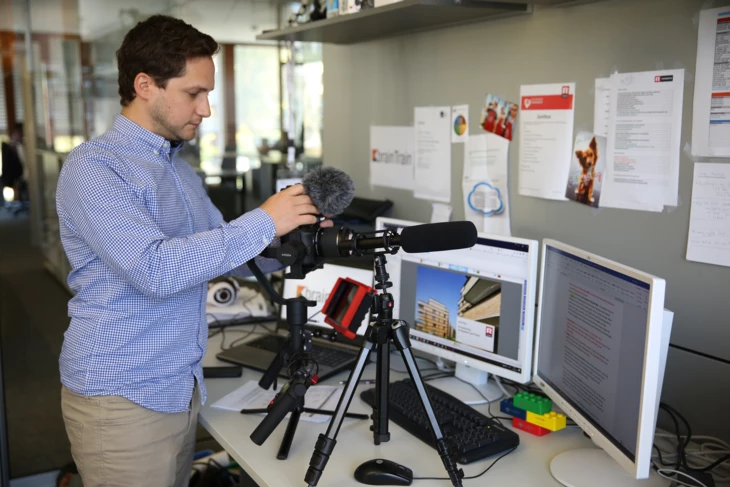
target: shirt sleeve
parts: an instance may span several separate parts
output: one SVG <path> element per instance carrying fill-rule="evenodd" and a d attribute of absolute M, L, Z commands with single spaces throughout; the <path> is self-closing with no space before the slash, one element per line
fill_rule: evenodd
<path fill-rule="evenodd" d="M 269 215 L 261 209 L 255 209 L 228 223 L 222 221 L 216 228 L 182 237 L 166 237 L 156 223 L 145 206 L 126 181 L 112 168 L 102 163 L 83 160 L 71 160 L 65 164 L 60 175 L 57 192 L 57 206 L 60 220 L 71 232 L 81 238 L 109 268 L 144 294 L 158 298 L 163 298 L 208 281 L 237 268 L 260 253 L 275 238 L 275 226 Z"/>
<path fill-rule="evenodd" d="M 264 274 L 277 271 L 285 267 L 277 260 L 275 259 L 258 256 L 254 260 Z M 222 215 L 218 209 L 208 197 L 207 202 L 209 219 L 212 230 L 225 225 L 225 221 Z M 233 269 L 226 273 L 227 276 L 238 277 L 247 277 L 252 275 L 251 270 L 244 264 Z M 278 247 L 280 243 L 279 237 L 275 237 L 269 247 Z"/>

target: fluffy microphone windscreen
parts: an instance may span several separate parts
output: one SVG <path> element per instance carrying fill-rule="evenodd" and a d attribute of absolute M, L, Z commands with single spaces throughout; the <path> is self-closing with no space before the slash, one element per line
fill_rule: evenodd
<path fill-rule="evenodd" d="M 404 228 L 400 236 L 400 245 L 405 252 L 410 253 L 430 252 L 451 250 L 474 247 L 477 240 L 477 233 L 475 225 L 468 221 L 449 222 L 419 225 Z"/>
<path fill-rule="evenodd" d="M 318 167 L 306 174 L 302 181 L 306 194 L 309 195 L 313 203 L 323 215 L 337 215 L 343 212 L 350 204 L 354 198 L 355 188 L 353 180 L 344 172 L 338 169 L 331 167 Z"/>

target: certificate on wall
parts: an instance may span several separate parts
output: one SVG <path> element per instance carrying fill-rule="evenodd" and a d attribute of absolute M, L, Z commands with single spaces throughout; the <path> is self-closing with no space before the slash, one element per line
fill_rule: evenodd
<path fill-rule="evenodd" d="M 521 85 L 520 97 L 521 109 L 519 140 L 520 145 L 519 158 L 519 191 L 521 195 L 560 200 L 565 200 L 565 186 L 570 168 L 573 137 L 575 82 L 539 85 Z"/>
<path fill-rule="evenodd" d="M 451 129 L 450 106 L 443 107 L 415 107 L 414 112 L 415 152 L 415 166 L 414 197 L 431 200 L 450 204 L 451 198 L 451 144 L 450 133 Z"/>
<path fill-rule="evenodd" d="M 699 22 L 695 85 L 693 110 L 692 155 L 711 157 L 730 157 L 730 6 L 700 11 Z"/>
<path fill-rule="evenodd" d="M 678 199 L 681 124 L 684 83 L 684 69 L 614 74 L 611 78 L 611 107 L 606 164 L 606 177 L 600 206 L 651 211 L 662 211 L 664 205 L 676 206 Z"/>

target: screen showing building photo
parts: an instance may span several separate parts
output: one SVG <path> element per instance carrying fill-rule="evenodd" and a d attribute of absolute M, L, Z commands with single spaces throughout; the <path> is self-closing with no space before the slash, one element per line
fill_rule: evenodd
<path fill-rule="evenodd" d="M 497 353 L 496 347 L 501 313 L 501 302 L 502 292 L 501 283 L 478 277 L 466 275 L 432 267 L 418 266 L 416 277 L 416 299 L 414 329 L 428 334 L 464 344 L 490 352 Z"/>

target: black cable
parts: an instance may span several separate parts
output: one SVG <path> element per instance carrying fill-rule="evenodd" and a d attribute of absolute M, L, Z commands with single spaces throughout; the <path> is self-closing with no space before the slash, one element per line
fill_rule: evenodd
<path fill-rule="evenodd" d="M 689 470 L 696 472 L 707 472 L 712 470 L 721 464 L 729 460 L 730 460 L 730 455 L 725 455 L 709 465 L 701 468 L 697 468 L 685 467 Z"/>
<path fill-rule="evenodd" d="M 491 411 L 491 407 L 492 403 L 475 385 L 464 380 L 458 377 L 454 376 L 454 378 L 465 384 L 467 384 L 473 388 L 487 403 L 487 411 L 490 417 L 491 418 L 501 425 L 504 426 L 499 418 L 511 421 L 511 418 L 502 417 L 498 417 L 494 415 Z"/>
<path fill-rule="evenodd" d="M 674 466 L 674 470 L 678 470 L 682 465 L 684 446 L 682 442 L 680 429 L 678 421 L 673 412 L 673 411 L 664 407 L 664 403 L 660 403 L 660 409 L 664 409 L 666 411 L 673 423 L 675 428 L 675 433 L 677 440 L 677 460 Z"/>
<path fill-rule="evenodd" d="M 656 446 L 658 445 L 654 444 L 653 447 L 657 452 L 659 460 L 662 466 L 671 466 L 671 464 L 666 463 L 663 458 L 662 455 L 661 450 Z"/>
<path fill-rule="evenodd" d="M 423 381 L 428 381 L 435 380 L 448 377 L 453 377 L 454 374 L 450 372 L 440 371 L 426 376 L 422 376 Z M 434 370 L 430 368 L 426 369 L 424 370 Z"/>
<path fill-rule="evenodd" d="M 504 453 L 492 462 L 485 470 L 480 473 L 476 475 L 462 478 L 464 480 L 469 480 L 478 478 L 485 474 L 500 460 L 514 451 L 515 451 L 516 447 L 515 447 Z M 440 477 L 413 477 L 413 480 L 451 480 L 450 478 Z"/>

